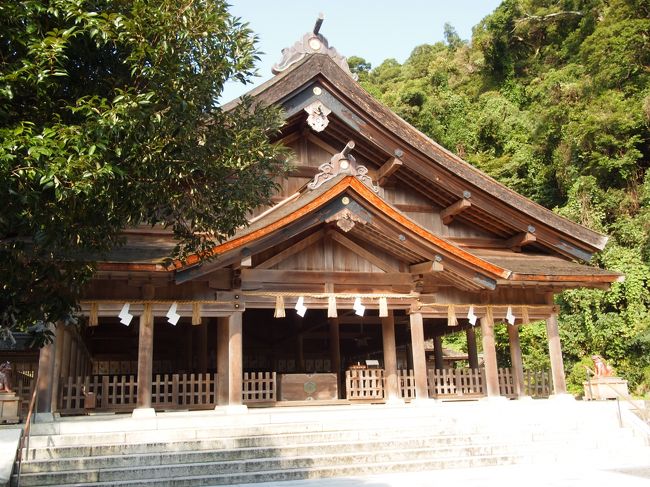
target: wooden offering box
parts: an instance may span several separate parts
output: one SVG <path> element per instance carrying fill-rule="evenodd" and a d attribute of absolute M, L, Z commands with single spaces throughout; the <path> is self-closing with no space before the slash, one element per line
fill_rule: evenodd
<path fill-rule="evenodd" d="M 280 400 L 285 401 L 324 400 L 334 400 L 338 398 L 337 374 L 332 373 L 316 373 L 312 374 L 281 374 L 279 384 L 280 388 L 279 392 Z"/>

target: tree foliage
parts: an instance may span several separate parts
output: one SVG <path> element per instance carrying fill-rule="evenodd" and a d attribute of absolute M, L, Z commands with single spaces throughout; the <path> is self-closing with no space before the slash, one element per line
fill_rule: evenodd
<path fill-rule="evenodd" d="M 247 26 L 231 16 L 222 0 L 165 0 L 161 2 L 106 0 L 0 0 L 0 243 L 0 311 L 0 324 L 5 333 L 39 321 L 52 322 L 69 317 L 80 291 L 94 270 L 83 258 L 108 251 L 121 243 L 120 232 L 126 226 L 145 224 L 170 227 L 179 241 L 175 258 L 209 249 L 244 223 L 248 210 L 267 201 L 275 190 L 273 177 L 285 170 L 286 153 L 268 142 L 268 136 L 279 128 L 281 119 L 277 110 L 257 107 L 247 99 L 228 112 L 221 109 L 218 102 L 226 79 L 248 82 L 255 71 L 255 38 Z"/>
<path fill-rule="evenodd" d="M 444 26 L 447 42 L 416 47 L 403 65 L 389 59 L 371 71 L 361 80 L 367 90 L 429 136 L 505 184 L 562 215 L 611 237 L 608 245 L 593 263 L 626 274 L 626 282 L 613 284 L 610 291 L 580 290 L 566 292 L 558 297 L 562 307 L 561 326 L 567 371 L 594 352 L 602 355 L 643 392 L 650 389 L 650 171 L 650 5 L 642 0 L 506 0 L 474 28 L 471 43 L 458 41 L 451 26 Z M 528 365 L 544 365 L 545 343 L 543 325 L 523 328 L 522 345 Z M 507 335 L 502 329 L 496 335 L 505 343 Z M 508 361 L 505 347 L 500 355 L 504 364 Z"/>

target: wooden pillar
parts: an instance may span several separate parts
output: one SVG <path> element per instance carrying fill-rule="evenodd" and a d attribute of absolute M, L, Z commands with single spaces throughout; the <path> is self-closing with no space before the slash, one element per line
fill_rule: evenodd
<path fill-rule="evenodd" d="M 434 347 L 434 351 L 435 369 L 439 370 L 443 370 L 444 368 L 443 348 L 442 343 L 442 336 L 434 336 L 433 339 Z"/>
<path fill-rule="evenodd" d="M 82 370 L 82 366 L 84 358 L 84 352 L 83 348 L 84 346 L 81 337 L 77 335 L 77 355 L 75 371 L 75 377 L 79 377 L 83 376 Z"/>
<path fill-rule="evenodd" d="M 481 325 L 482 338 L 484 358 L 485 370 L 486 392 L 488 397 L 496 397 L 500 396 L 498 377 L 498 372 L 496 352 L 494 332 L 494 323 L 491 309 L 488 306 L 485 316 L 480 319 Z"/>
<path fill-rule="evenodd" d="M 37 384 L 38 394 L 36 409 L 37 413 L 50 413 L 52 410 L 53 382 L 54 366 L 56 350 L 56 344 L 53 342 L 41 348 L 39 353 L 38 372 Z"/>
<path fill-rule="evenodd" d="M 152 378 L 153 366 L 153 344 L 154 322 L 151 304 L 145 304 L 143 312 L 139 319 L 138 363 L 138 368 L 137 409 L 151 409 Z"/>
<path fill-rule="evenodd" d="M 69 374 L 75 381 L 78 374 L 77 368 L 78 360 L 78 352 L 79 354 L 77 338 L 76 336 L 71 336 L 70 355 L 70 359 Z"/>
<path fill-rule="evenodd" d="M 329 328 L 329 341 L 330 363 L 330 371 L 336 374 L 337 378 L 337 394 L 340 399 L 343 390 L 342 383 L 341 365 L 340 342 L 340 331 L 338 318 L 328 318 Z"/>
<path fill-rule="evenodd" d="M 229 382 L 230 376 L 229 371 L 230 367 L 229 348 L 230 334 L 228 317 L 223 318 L 219 317 L 217 323 L 217 405 L 227 405 L 229 400 Z"/>
<path fill-rule="evenodd" d="M 243 378 L 242 355 L 242 312 L 237 312 L 228 317 L 218 319 L 217 336 L 217 365 L 218 369 L 217 386 L 217 401 L 219 405 L 238 406 L 242 406 L 242 384 Z"/>
<path fill-rule="evenodd" d="M 550 362 L 553 382 L 554 392 L 555 395 L 561 395 L 567 393 L 566 383 L 563 362 L 559 333 L 557 313 L 553 313 L 546 319 L 546 325 L 549 348 Z"/>
<path fill-rule="evenodd" d="M 519 327 L 512 325 L 507 325 L 509 340 L 510 355 L 511 359 L 515 390 L 516 397 L 522 397 L 526 395 L 525 390 L 524 377 L 520 342 L 519 335 Z"/>
<path fill-rule="evenodd" d="M 306 367 L 304 353 L 304 338 L 300 330 L 295 338 L 296 342 L 295 341 L 296 349 L 296 372 L 304 373 L 306 371 Z"/>
<path fill-rule="evenodd" d="M 200 325 L 198 326 L 199 330 L 198 331 L 199 335 L 198 340 L 198 372 L 203 374 L 207 373 L 208 365 L 208 320 L 205 318 L 203 318 Z"/>
<path fill-rule="evenodd" d="M 340 340 L 340 335 L 339 322 L 338 318 L 328 318 L 329 328 L 329 342 L 330 358 L 331 364 L 330 369 L 332 373 L 340 374 L 341 370 Z"/>
<path fill-rule="evenodd" d="M 423 318 L 421 313 L 411 313 L 410 318 L 411 334 L 412 354 L 414 374 L 416 390 L 416 399 L 428 399 L 427 373 L 426 366 L 426 360 L 424 346 Z"/>
<path fill-rule="evenodd" d="M 186 337 L 185 345 L 186 351 L 185 355 L 186 359 L 185 368 L 188 374 L 194 372 L 194 348 L 194 341 L 193 337 L 194 333 L 194 326 L 189 325 L 187 328 L 185 337 Z"/>
<path fill-rule="evenodd" d="M 63 338 L 63 348 L 61 358 L 61 377 L 65 382 L 70 375 L 71 353 L 71 342 L 72 338 L 71 333 L 68 329 L 64 327 Z"/>
<path fill-rule="evenodd" d="M 40 348 L 39 356 L 37 381 L 36 385 L 38 392 L 37 391 L 36 413 L 47 413 L 49 420 L 52 420 L 51 411 L 52 413 L 53 385 L 54 368 L 56 351 L 56 343 L 55 341 Z"/>
<path fill-rule="evenodd" d="M 477 344 L 475 330 L 473 326 L 466 329 L 466 335 L 469 365 L 470 369 L 477 369 L 479 368 Z"/>
<path fill-rule="evenodd" d="M 56 327 L 55 344 L 55 354 L 54 367 L 52 379 L 52 388 L 51 411 L 53 412 L 57 411 L 58 407 L 59 385 L 61 376 L 62 360 L 63 344 L 65 332 L 65 325 L 59 322 Z"/>
<path fill-rule="evenodd" d="M 385 398 L 389 401 L 401 401 L 401 394 L 399 384 L 397 366 L 397 360 L 395 336 L 394 314 L 392 310 L 389 310 L 388 317 L 381 317 L 383 348 L 383 352 L 385 375 Z"/>

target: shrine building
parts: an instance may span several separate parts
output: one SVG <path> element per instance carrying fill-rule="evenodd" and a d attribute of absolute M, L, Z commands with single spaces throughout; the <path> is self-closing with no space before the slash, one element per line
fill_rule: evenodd
<path fill-rule="evenodd" d="M 214 259 L 193 258 L 172 268 L 164 264 L 175 244 L 168 230 L 143 226 L 126 230 L 127 243 L 103 260 L 80 305 L 89 325 L 79 330 L 59 325 L 55 341 L 30 360 L 38 371 L 38 413 L 80 414 L 89 410 L 123 412 L 146 416 L 162 410 L 232 408 L 285 404 L 419 401 L 434 399 L 567 394 L 554 294 L 577 288 L 606 289 L 622 275 L 585 264 L 607 243 L 607 237 L 559 216 L 497 182 L 417 130 L 373 98 L 356 81 L 345 60 L 319 32 L 320 23 L 283 54 L 272 78 L 248 94 L 261 104 L 282 106 L 285 123 L 275 142 L 293 149 L 296 164 L 288 178 L 281 179 L 272 206 L 255 210 L 248 225 L 213 250 Z M 548 376 L 533 377 L 522 367 L 519 328 L 540 319 L 546 322 L 551 369 Z M 499 369 L 495 347 L 495 323 L 507 324 L 511 367 Z M 458 333 L 466 335 L 467 354 L 442 349 L 442 336 Z M 27 382 L 18 387 L 22 395 L 29 394 Z"/>

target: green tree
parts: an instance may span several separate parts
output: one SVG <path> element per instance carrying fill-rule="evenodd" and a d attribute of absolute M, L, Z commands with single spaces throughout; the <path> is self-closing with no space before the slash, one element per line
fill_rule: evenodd
<path fill-rule="evenodd" d="M 94 271 L 90 258 L 121 244 L 120 231 L 127 226 L 142 224 L 169 226 L 179 243 L 174 256 L 181 259 L 193 252 L 204 253 L 244 223 L 248 209 L 267 202 L 275 189 L 273 178 L 285 170 L 286 153 L 268 142 L 268 138 L 282 123 L 278 110 L 256 106 L 247 98 L 227 112 L 218 105 L 224 82 L 230 78 L 246 83 L 255 72 L 256 38 L 244 23 L 230 15 L 223 0 L 182 1 L 166 0 L 160 2 L 105 0 L 0 0 L 0 224 L 1 326 L 4 333 L 36 323 L 69 319 L 80 291 Z"/>

